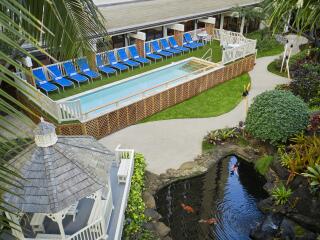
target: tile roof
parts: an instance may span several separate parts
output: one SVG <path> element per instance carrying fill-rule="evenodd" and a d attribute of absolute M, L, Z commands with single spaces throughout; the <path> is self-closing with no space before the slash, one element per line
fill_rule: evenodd
<path fill-rule="evenodd" d="M 12 187 L 11 190 L 19 196 L 7 193 L 4 197 L 9 203 L 25 212 L 36 213 L 55 213 L 69 206 L 79 200 L 92 194 L 103 187 L 107 182 L 110 167 L 112 162 L 115 158 L 115 155 L 99 143 L 93 137 L 85 136 L 59 136 L 56 144 L 48 147 L 38 147 L 34 143 L 9 162 L 11 166 L 19 171 L 24 180 L 18 180 L 23 184 L 23 188 Z"/>

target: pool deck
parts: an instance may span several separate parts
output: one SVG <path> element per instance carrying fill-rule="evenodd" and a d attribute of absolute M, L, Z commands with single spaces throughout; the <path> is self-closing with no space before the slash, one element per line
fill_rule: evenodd
<path fill-rule="evenodd" d="M 244 103 L 243 101 L 231 111 L 218 117 L 206 118 L 183 119 L 167 120 L 146 123 L 134 125 L 126 128 L 101 139 L 100 142 L 110 149 L 114 148 L 117 144 L 121 143 L 123 147 L 133 148 L 136 151 L 144 154 L 147 162 L 147 170 L 151 171 L 158 174 L 163 173 L 170 168 L 177 169 L 183 162 L 193 161 L 195 157 L 201 154 L 201 144 L 204 136 L 209 131 L 226 127 L 231 127 L 236 126 L 239 122 L 245 119 Z M 272 56 L 257 59 L 255 69 L 249 73 L 252 82 L 252 86 L 249 97 L 250 104 L 254 97 L 267 90 L 273 89 L 277 84 L 288 83 L 288 79 L 270 73 L 267 69 L 268 64 L 279 56 Z"/>

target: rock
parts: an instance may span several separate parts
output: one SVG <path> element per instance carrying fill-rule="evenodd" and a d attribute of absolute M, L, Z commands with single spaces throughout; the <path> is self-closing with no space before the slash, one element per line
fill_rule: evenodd
<path fill-rule="evenodd" d="M 273 206 L 273 201 L 271 197 L 268 198 L 263 200 L 258 203 L 257 206 L 262 212 L 266 213 L 271 211 Z"/>
<path fill-rule="evenodd" d="M 154 198 L 152 194 L 148 192 L 143 192 L 142 197 L 147 208 L 155 209 L 156 207 L 155 199 Z"/>
<path fill-rule="evenodd" d="M 167 236 L 163 238 L 161 239 L 163 240 L 173 240 L 171 237 Z"/>
<path fill-rule="evenodd" d="M 148 208 L 144 211 L 145 216 L 149 217 L 153 220 L 157 220 L 161 219 L 162 216 L 156 211 L 154 209 Z"/>
<path fill-rule="evenodd" d="M 171 229 L 162 222 L 153 222 L 155 232 L 162 238 L 163 238 L 168 235 L 171 230 Z"/>
<path fill-rule="evenodd" d="M 250 231 L 250 237 L 256 240 L 269 240 L 274 239 L 278 232 L 283 218 L 281 215 L 277 214 L 269 214 L 271 215 L 267 215 L 263 221 L 255 228 Z"/>
<path fill-rule="evenodd" d="M 280 226 L 280 229 L 281 239 L 286 239 L 291 240 L 295 239 L 294 225 L 295 225 L 294 223 L 286 218 L 284 218 Z"/>
<path fill-rule="evenodd" d="M 190 162 L 186 162 L 182 164 L 179 168 L 181 170 L 185 170 L 192 169 L 196 166 L 198 166 L 196 165 L 198 164 L 193 161 L 188 161 Z"/>

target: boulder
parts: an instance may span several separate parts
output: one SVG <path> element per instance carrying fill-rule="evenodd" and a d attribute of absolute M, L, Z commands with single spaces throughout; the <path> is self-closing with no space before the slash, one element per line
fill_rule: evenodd
<path fill-rule="evenodd" d="M 171 230 L 171 229 L 162 222 L 153 222 L 155 232 L 162 238 L 163 238 L 168 235 Z"/>
<path fill-rule="evenodd" d="M 179 168 L 181 170 L 186 170 L 193 169 L 196 165 L 197 167 L 197 163 L 193 161 L 188 161 L 190 162 L 186 162 L 182 164 L 181 165 Z"/>
<path fill-rule="evenodd" d="M 155 199 L 154 198 L 152 194 L 148 192 L 144 192 L 142 195 L 142 197 L 147 208 L 155 209 L 156 207 Z"/>
<path fill-rule="evenodd" d="M 161 219 L 162 216 L 156 211 L 154 209 L 148 208 L 147 209 L 146 208 L 144 212 L 145 216 L 146 216 L 152 219 L 153 220 L 157 220 Z"/>

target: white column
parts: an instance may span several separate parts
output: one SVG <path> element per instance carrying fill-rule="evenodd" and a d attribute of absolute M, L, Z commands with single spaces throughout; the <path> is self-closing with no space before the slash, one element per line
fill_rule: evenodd
<path fill-rule="evenodd" d="M 224 16 L 225 15 L 221 14 L 220 21 L 220 29 L 223 29 L 224 21 Z"/>
<path fill-rule="evenodd" d="M 128 35 L 126 34 L 124 34 L 125 44 L 125 46 L 128 46 L 129 44 Z"/>
<path fill-rule="evenodd" d="M 243 16 L 241 20 L 240 33 L 243 34 L 245 23 L 245 17 Z"/>
<path fill-rule="evenodd" d="M 195 20 L 194 28 L 195 30 L 198 29 L 198 20 Z"/>
<path fill-rule="evenodd" d="M 162 27 L 163 33 L 163 37 L 167 37 L 167 27 L 165 26 Z"/>
<path fill-rule="evenodd" d="M 52 214 L 46 214 L 46 216 L 50 218 L 50 219 L 58 224 L 59 229 L 61 237 L 62 240 L 65 240 L 66 238 L 64 229 L 63 224 L 62 222 L 65 217 L 67 212 L 68 212 L 68 208 L 65 209 L 59 212 Z"/>

